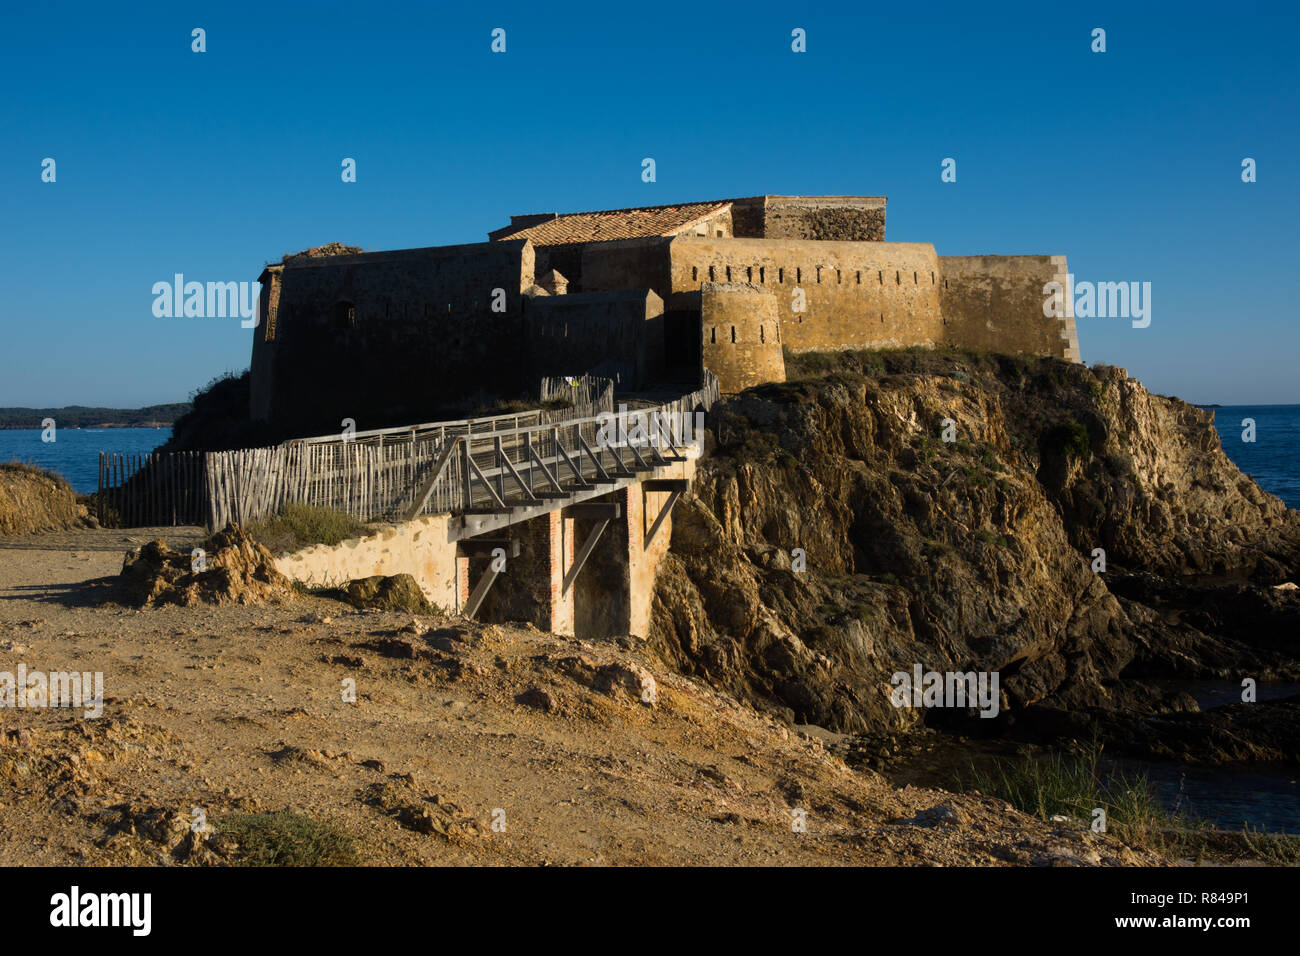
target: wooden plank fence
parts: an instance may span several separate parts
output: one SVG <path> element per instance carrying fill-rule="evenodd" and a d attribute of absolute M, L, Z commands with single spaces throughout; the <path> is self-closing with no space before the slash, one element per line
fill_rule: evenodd
<path fill-rule="evenodd" d="M 543 405 L 554 402 L 568 401 L 574 411 L 584 415 L 601 402 L 601 397 L 608 393 L 612 397 L 615 382 L 612 379 L 590 375 L 571 376 L 543 377 L 540 387 L 540 399 Z"/>
<path fill-rule="evenodd" d="M 571 400 L 564 408 L 359 433 L 346 441 L 337 435 L 295 440 L 273 447 L 202 453 L 100 454 L 100 520 L 115 517 L 122 526 L 194 524 L 219 528 L 230 522 L 240 524 L 279 513 L 289 504 L 302 504 L 331 508 L 361 520 L 392 519 L 451 512 L 466 507 L 467 467 L 505 482 L 503 459 L 532 470 L 526 448 L 545 449 L 543 460 L 557 467 L 564 453 L 557 441 L 576 441 L 578 433 L 593 441 L 598 417 L 614 410 L 612 380 L 586 376 L 577 379 L 557 378 L 543 381 L 542 401 Z M 705 370 L 703 388 L 657 408 L 661 414 L 683 415 L 710 407 L 719 399 L 718 378 Z"/>
<path fill-rule="evenodd" d="M 223 527 L 228 521 L 240 524 L 281 512 L 289 504 L 303 504 L 341 511 L 363 521 L 402 515 L 420 476 L 429 469 L 445 442 L 434 436 L 412 442 L 303 444 L 207 453 L 207 493 L 213 527 Z M 432 495 L 424 510 L 431 514 L 448 511 L 452 505 L 449 492 Z M 459 476 L 459 462 L 452 462 L 446 474 Z"/>
<path fill-rule="evenodd" d="M 99 457 L 99 476 L 97 502 L 97 516 L 101 523 L 114 522 L 123 526 L 208 525 L 208 501 L 205 477 L 205 455 L 199 452 L 151 453 L 101 453 Z"/>

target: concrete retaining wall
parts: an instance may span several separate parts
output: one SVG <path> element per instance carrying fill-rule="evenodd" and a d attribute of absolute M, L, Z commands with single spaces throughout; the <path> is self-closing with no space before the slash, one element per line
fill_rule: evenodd
<path fill-rule="evenodd" d="M 277 569 L 289 578 L 310 586 L 339 586 L 351 580 L 377 575 L 412 574 L 429 601 L 449 611 L 456 610 L 456 545 L 448 536 L 448 515 L 421 518 L 389 527 L 369 536 L 348 540 L 334 546 L 316 545 L 275 560 Z"/>

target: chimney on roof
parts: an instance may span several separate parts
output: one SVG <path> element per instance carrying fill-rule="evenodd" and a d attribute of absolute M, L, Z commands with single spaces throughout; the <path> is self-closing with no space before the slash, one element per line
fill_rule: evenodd
<path fill-rule="evenodd" d="M 551 221 L 559 218 L 558 214 L 554 213 L 546 213 L 542 214 L 511 215 L 511 225 L 520 228 L 527 228 L 545 222 Z"/>
<path fill-rule="evenodd" d="M 507 238 L 516 232 L 542 223 L 551 221 L 559 218 L 557 213 L 545 213 L 541 214 L 512 215 L 510 225 L 488 232 L 489 240 L 495 241 L 500 238 Z"/>

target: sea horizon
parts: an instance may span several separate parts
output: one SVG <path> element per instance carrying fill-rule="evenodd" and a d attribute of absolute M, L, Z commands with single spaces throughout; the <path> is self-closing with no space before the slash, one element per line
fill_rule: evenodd
<path fill-rule="evenodd" d="M 1243 473 L 1251 477 L 1262 489 L 1280 498 L 1289 508 L 1300 509 L 1300 403 L 1277 403 L 1273 404 L 1219 405 L 1209 409 L 1215 412 L 1214 424 L 1226 454 Z M 54 442 L 43 442 L 41 429 L 0 428 L 0 461 L 22 461 L 53 471 L 66 479 L 78 494 L 94 494 L 98 487 L 98 453 L 147 454 L 168 441 L 173 433 L 170 427 L 154 428 L 117 426 L 92 428 L 74 427 L 59 429 Z M 1243 440 L 1244 429 L 1236 414 L 1251 418 L 1251 413 L 1268 413 L 1255 422 L 1254 442 Z M 1279 415 L 1279 410 L 1297 409 L 1294 415 Z M 111 435 L 111 440 L 90 438 L 97 435 Z"/>

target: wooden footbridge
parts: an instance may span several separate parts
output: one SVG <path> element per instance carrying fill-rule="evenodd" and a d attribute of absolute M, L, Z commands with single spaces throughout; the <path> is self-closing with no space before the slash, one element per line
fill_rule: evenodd
<path fill-rule="evenodd" d="M 170 496 L 179 488 L 186 503 L 202 502 L 202 518 L 177 521 L 218 527 L 272 516 L 295 504 L 328 507 L 367 522 L 383 522 L 397 530 L 375 536 L 388 542 L 366 558 L 365 539 L 346 556 L 313 556 L 332 564 L 319 570 L 323 576 L 339 580 L 406 569 L 395 565 L 406 559 L 427 593 L 471 616 L 477 614 L 498 572 L 494 563 L 483 566 L 490 554 L 519 558 L 522 540 L 531 551 L 513 565 L 520 576 L 551 579 L 547 597 L 538 599 L 537 624 L 553 631 L 573 633 L 575 581 L 607 528 L 614 522 L 620 543 L 607 557 L 625 570 L 625 634 L 648 618 L 647 555 L 693 473 L 693 460 L 703 452 L 703 415 L 719 397 L 717 378 L 706 371 L 702 387 L 670 401 L 641 400 L 614 407 L 613 383 L 607 380 L 556 380 L 543 389 L 543 399 L 568 389 L 570 407 L 294 440 L 275 447 L 203 454 L 201 470 L 187 457 L 184 474 L 202 476 L 202 493 L 180 481 L 164 455 L 148 456 L 121 485 L 101 483 L 101 499 L 151 524 L 180 513 Z M 390 543 L 413 527 L 410 549 Z M 482 569 L 470 589 L 471 561 Z M 101 462 L 101 475 L 117 473 L 111 463 Z M 580 544 L 575 539 L 580 527 L 588 528 Z"/>
<path fill-rule="evenodd" d="M 211 453 L 205 456 L 212 527 L 222 527 L 228 520 L 240 524 L 278 513 L 291 503 L 312 505 L 344 512 L 362 521 L 407 520 L 440 513 L 460 516 L 457 537 L 469 537 L 644 480 L 685 459 L 685 452 L 702 438 L 702 415 L 717 398 L 717 379 L 709 374 L 703 387 L 671 402 L 614 408 L 612 381 L 585 382 L 586 396 L 567 408 L 294 440 L 273 448 Z"/>
<path fill-rule="evenodd" d="M 657 489 L 685 490 L 680 480 L 662 477 L 673 465 L 687 461 L 687 452 L 697 452 L 703 431 L 695 422 L 691 398 L 671 408 L 662 406 L 603 416 L 591 416 L 482 434 L 465 434 L 446 439 L 403 506 L 408 521 L 425 512 L 429 505 L 460 517 L 453 534 L 458 538 L 473 537 L 638 483 Z"/>

